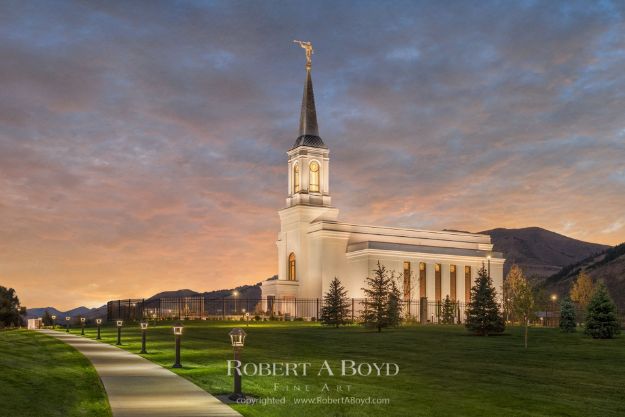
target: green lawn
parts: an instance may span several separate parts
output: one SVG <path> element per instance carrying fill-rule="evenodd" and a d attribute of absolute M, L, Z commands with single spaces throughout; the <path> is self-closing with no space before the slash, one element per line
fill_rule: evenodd
<path fill-rule="evenodd" d="M 53 338 L 33 331 L 21 330 L 0 330 L 0 416 L 13 417 L 42 417 L 46 416 L 72 417 L 76 416 L 95 417 L 111 417 L 111 412 L 106 395 L 95 370 L 84 356 L 68 345 Z"/>
<path fill-rule="evenodd" d="M 594 340 L 579 334 L 562 334 L 557 329 L 536 328 L 530 330 L 530 347 L 526 351 L 522 345 L 521 328 L 508 329 L 507 335 L 483 338 L 468 335 L 464 328 L 457 326 L 413 326 L 387 330 L 380 334 L 356 327 L 338 329 L 323 328 L 314 323 L 256 323 L 245 329 L 248 334 L 242 360 L 254 362 L 312 362 L 313 375 L 305 377 L 243 377 L 244 392 L 260 398 L 286 398 L 286 405 L 234 405 L 244 416 L 415 416 L 419 415 L 518 416 L 593 416 L 625 415 L 625 337 L 613 340 Z M 228 337 L 228 331 L 239 323 L 185 322 L 182 344 L 182 370 L 173 370 L 214 395 L 231 392 L 232 378 L 226 375 L 226 360 L 233 356 Z M 368 362 L 397 362 L 401 368 L 398 376 L 340 377 L 316 376 L 316 371 L 325 359 L 335 368 L 341 359 Z M 167 367 L 174 362 L 174 338 L 169 324 L 151 325 L 148 334 L 148 359 Z M 318 397 L 389 398 L 390 405 L 310 405 L 294 404 L 295 398 L 313 398 Z M 140 350 L 140 332 L 136 323 L 123 328 L 123 348 L 135 353 Z M 104 342 L 115 343 L 115 328 L 109 327 L 102 330 Z M 325 382 L 331 388 L 330 392 L 320 392 Z M 87 329 L 87 337 L 95 337 L 95 329 Z M 341 385 L 344 393 L 336 392 L 336 385 Z"/>

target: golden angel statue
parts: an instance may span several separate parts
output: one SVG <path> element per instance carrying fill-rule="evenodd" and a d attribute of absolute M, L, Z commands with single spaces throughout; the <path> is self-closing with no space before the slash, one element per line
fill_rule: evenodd
<path fill-rule="evenodd" d="M 292 41 L 299 44 L 305 50 L 307 62 L 306 66 L 309 67 L 311 66 L 312 55 L 314 52 L 311 42 L 307 42 L 296 40 Z"/>

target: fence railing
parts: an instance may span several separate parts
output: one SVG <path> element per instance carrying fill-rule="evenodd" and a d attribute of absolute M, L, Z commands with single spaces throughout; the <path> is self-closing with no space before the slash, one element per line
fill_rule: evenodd
<path fill-rule="evenodd" d="M 192 320 L 239 320 L 248 312 L 252 318 L 286 320 L 319 320 L 323 306 L 323 299 L 317 299 L 231 298 L 178 297 L 180 298 L 138 299 L 113 300 L 107 303 L 107 320 L 123 320 L 136 321 L 144 319 L 165 320 L 183 319 Z M 415 321 L 423 323 L 442 323 L 444 319 L 443 301 L 428 301 L 426 297 L 419 300 L 403 300 L 401 306 L 403 318 L 410 321 Z M 352 322 L 358 322 L 366 305 L 366 300 L 361 298 L 350 298 L 349 302 L 348 315 Z M 465 303 L 455 302 L 452 307 L 454 324 L 464 322 L 465 314 Z"/>

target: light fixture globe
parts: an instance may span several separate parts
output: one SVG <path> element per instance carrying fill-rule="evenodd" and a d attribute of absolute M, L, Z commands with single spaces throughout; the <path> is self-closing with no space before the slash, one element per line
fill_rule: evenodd
<path fill-rule="evenodd" d="M 54 320 L 56 320 L 57 316 L 56 315 L 52 315 L 51 318 Z"/>
<path fill-rule="evenodd" d="M 243 347 L 246 335 L 246 333 L 243 329 L 239 328 L 234 328 L 229 332 L 230 340 L 231 338 L 231 343 L 233 347 Z"/>
<path fill-rule="evenodd" d="M 184 325 L 183 327 L 182 323 L 178 322 L 179 323 L 174 324 L 173 329 L 174 334 L 177 335 L 182 335 Z"/>
<path fill-rule="evenodd" d="M 101 318 L 97 318 L 99 319 L 96 319 L 96 324 L 100 325 L 102 323 L 102 319 Z"/>
<path fill-rule="evenodd" d="M 557 295 L 555 294 L 554 293 L 551 297 L 551 300 L 554 301 L 557 299 Z"/>
<path fill-rule="evenodd" d="M 86 319 L 87 318 L 81 317 L 80 320 L 82 323 L 85 323 Z"/>
<path fill-rule="evenodd" d="M 146 330 L 148 327 L 148 322 L 141 322 L 140 325 L 142 330 Z"/>
<path fill-rule="evenodd" d="M 123 320 L 117 320 L 116 323 L 117 327 L 122 327 L 123 325 Z"/>
<path fill-rule="evenodd" d="M 65 320 L 69 322 L 71 319 L 72 318 L 68 316 L 64 319 L 67 319 Z"/>

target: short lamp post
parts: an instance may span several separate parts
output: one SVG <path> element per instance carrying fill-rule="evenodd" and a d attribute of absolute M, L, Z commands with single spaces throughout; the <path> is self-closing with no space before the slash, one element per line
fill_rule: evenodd
<path fill-rule="evenodd" d="M 56 317 L 57 317 L 56 315 L 52 315 L 51 317 L 52 319 L 52 323 L 53 329 L 55 329 L 56 321 Z"/>
<path fill-rule="evenodd" d="M 66 332 L 69 333 L 70 323 L 71 317 L 68 316 L 65 318 L 66 322 Z"/>
<path fill-rule="evenodd" d="M 123 324 L 123 320 L 118 320 L 116 321 L 117 331 L 117 341 L 116 345 L 121 345 L 121 331 Z"/>
<path fill-rule="evenodd" d="M 97 335 L 96 340 L 101 340 L 101 328 L 102 320 L 101 318 L 97 318 L 96 320 L 97 330 Z"/>
<path fill-rule="evenodd" d="M 146 348 L 146 333 L 148 326 L 148 322 L 146 321 L 140 323 L 142 334 L 142 345 L 140 353 L 142 354 L 146 354 L 147 353 Z"/>
<path fill-rule="evenodd" d="M 234 373 L 234 392 L 228 397 L 233 401 L 245 397 L 242 392 L 241 383 L 240 358 L 240 351 L 243 348 L 246 335 L 246 333 L 243 329 L 239 328 L 233 328 L 229 333 L 234 352 L 234 360 L 236 364 L 238 364 L 237 368 Z"/>
<path fill-rule="evenodd" d="M 180 351 L 181 337 L 183 330 L 183 325 L 180 323 L 176 323 L 173 327 L 173 332 L 175 336 L 175 362 L 173 366 L 171 367 L 176 368 L 182 368 L 182 366 L 180 362 Z"/>
<path fill-rule="evenodd" d="M 84 336 L 84 332 L 85 322 L 86 321 L 85 317 L 81 317 L 80 319 L 81 325 L 81 335 Z"/>
<path fill-rule="evenodd" d="M 250 314 L 251 313 L 247 312 L 245 314 L 246 327 L 249 327 Z"/>

